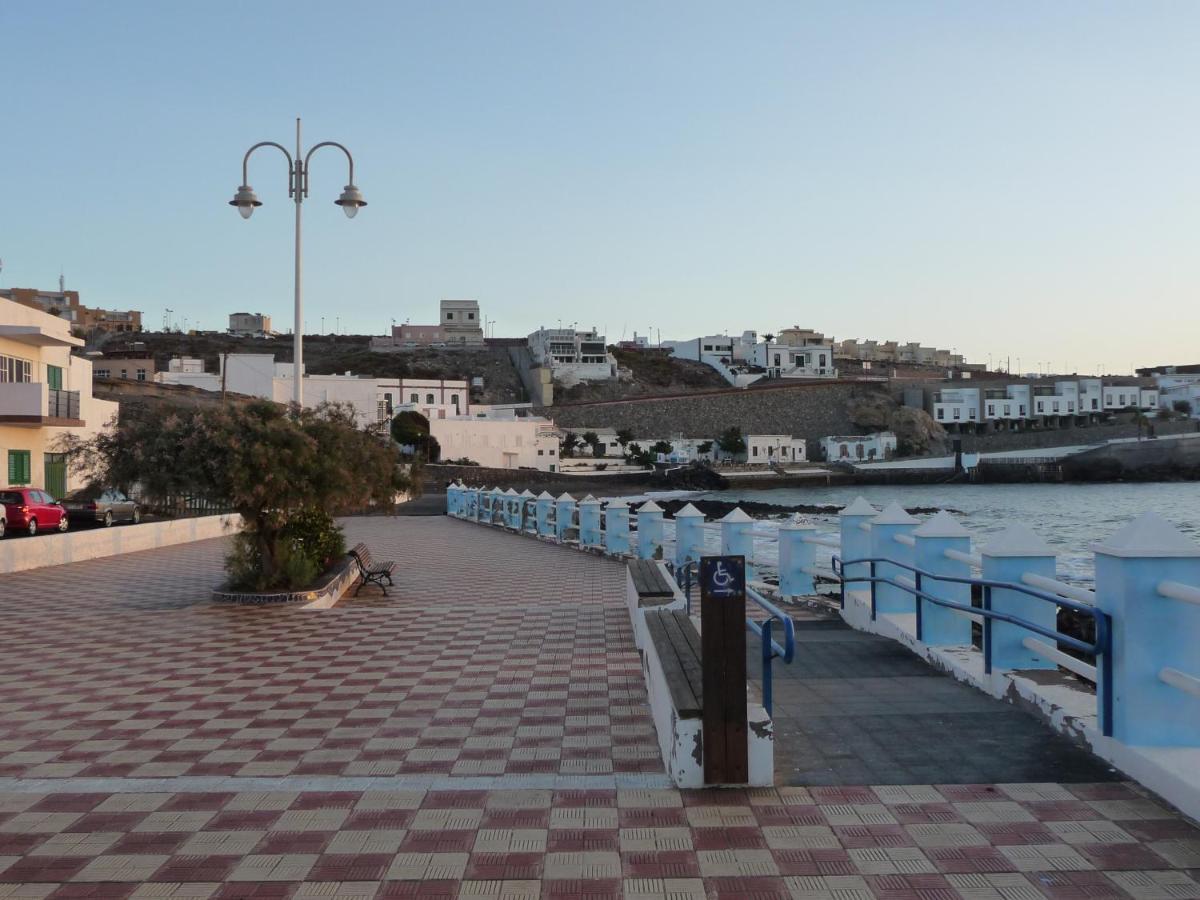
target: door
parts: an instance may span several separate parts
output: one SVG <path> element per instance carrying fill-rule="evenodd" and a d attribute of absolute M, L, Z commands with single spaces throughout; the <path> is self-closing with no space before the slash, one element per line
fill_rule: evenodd
<path fill-rule="evenodd" d="M 66 496 L 66 458 L 64 454 L 56 453 L 45 453 L 44 458 L 44 486 L 47 493 L 57 501 Z"/>

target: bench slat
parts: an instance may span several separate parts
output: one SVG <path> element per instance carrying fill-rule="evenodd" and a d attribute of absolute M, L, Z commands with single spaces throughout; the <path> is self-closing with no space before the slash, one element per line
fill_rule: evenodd
<path fill-rule="evenodd" d="M 674 597 L 674 592 L 669 581 L 664 574 L 659 564 L 652 560 L 636 560 L 629 563 L 629 567 L 635 590 L 642 597 Z"/>
<path fill-rule="evenodd" d="M 690 642 L 682 636 L 680 627 L 673 617 L 659 613 L 649 613 L 646 617 L 648 631 L 658 653 L 673 705 L 681 718 L 698 718 L 702 713 L 702 703 L 693 686 L 695 682 L 689 669 L 699 672 L 699 662 L 692 652 Z"/>
<path fill-rule="evenodd" d="M 686 613 L 678 612 L 662 616 L 667 632 L 675 646 L 685 675 L 700 708 L 703 708 L 703 676 L 699 646 L 699 636 Z"/>

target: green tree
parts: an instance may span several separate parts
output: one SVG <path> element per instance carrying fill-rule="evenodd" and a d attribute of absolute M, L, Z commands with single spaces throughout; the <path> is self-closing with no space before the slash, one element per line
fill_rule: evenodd
<path fill-rule="evenodd" d="M 634 440 L 634 434 L 632 430 L 628 428 L 623 428 L 616 431 L 616 440 L 623 449 L 625 447 Z"/>
<path fill-rule="evenodd" d="M 747 448 L 740 427 L 736 426 L 730 426 L 717 438 L 717 443 L 720 449 L 725 453 L 731 456 L 736 456 L 745 453 Z"/>
<path fill-rule="evenodd" d="M 583 432 L 582 439 L 583 444 L 590 446 L 593 457 L 602 457 L 604 454 L 604 444 L 600 439 L 596 432 L 592 431 Z"/>
<path fill-rule="evenodd" d="M 69 441 L 64 447 L 74 465 L 93 483 L 136 489 L 144 504 L 166 506 L 177 498 L 196 497 L 226 505 L 241 515 L 244 526 L 226 563 L 238 586 L 261 590 L 301 586 L 327 563 L 331 547 L 336 546 L 332 516 L 375 502 L 391 502 L 396 492 L 407 486 L 395 449 L 356 427 L 353 409 L 332 404 L 296 412 L 265 400 L 242 405 L 179 409 L 165 416 L 139 404 L 123 404 L 117 426 L 86 441 Z"/>
<path fill-rule="evenodd" d="M 705 441 L 697 445 L 697 454 L 706 455 L 712 451 L 714 443 L 711 439 L 710 441 Z"/>
<path fill-rule="evenodd" d="M 564 433 L 560 441 L 560 457 L 573 457 L 576 449 L 580 443 L 579 436 L 569 431 Z"/>
<path fill-rule="evenodd" d="M 626 448 L 625 457 L 630 463 L 647 467 L 653 465 L 655 458 L 652 452 L 647 449 L 643 449 L 638 443 L 630 443 Z"/>
<path fill-rule="evenodd" d="M 1191 415 L 1193 408 L 1191 402 L 1185 399 L 1173 401 L 1173 410 L 1186 416 Z"/>
<path fill-rule="evenodd" d="M 668 455 L 672 452 L 673 448 L 672 444 L 669 441 L 661 440 L 655 443 L 651 448 L 651 452 L 656 455 L 659 454 Z"/>

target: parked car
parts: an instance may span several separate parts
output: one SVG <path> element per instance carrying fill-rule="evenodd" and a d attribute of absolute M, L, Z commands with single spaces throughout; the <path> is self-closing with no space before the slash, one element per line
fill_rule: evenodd
<path fill-rule="evenodd" d="M 69 524 L 67 511 L 49 494 L 43 490 L 24 487 L 11 487 L 0 490 L 0 538 L 10 531 L 25 530 L 31 537 L 44 530 L 56 529 L 60 532 L 66 532 Z"/>
<path fill-rule="evenodd" d="M 62 501 L 62 505 L 76 522 L 91 521 L 110 527 L 117 522 L 128 522 L 136 524 L 140 521 L 140 511 L 138 505 L 118 489 L 106 489 L 94 486 L 74 491 Z"/>

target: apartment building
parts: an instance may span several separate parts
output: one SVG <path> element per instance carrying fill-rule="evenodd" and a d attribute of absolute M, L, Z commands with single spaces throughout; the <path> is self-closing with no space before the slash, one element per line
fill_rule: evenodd
<path fill-rule="evenodd" d="M 237 312 L 229 315 L 229 322 L 228 333 L 232 335 L 252 337 L 272 334 L 271 316 L 260 313 Z"/>
<path fill-rule="evenodd" d="M 985 425 L 993 429 L 1019 428 L 1028 425 L 1060 425 L 1094 421 L 1106 413 L 1137 409 L 1144 410 L 1158 408 L 1159 389 L 1133 384 L 1106 384 L 1096 378 L 1051 381 L 1026 381 L 1006 384 L 982 383 L 977 387 L 945 386 L 925 390 L 923 402 L 921 389 L 905 393 L 905 402 L 910 405 L 923 404 L 934 420 L 947 427 L 978 426 Z"/>
<path fill-rule="evenodd" d="M 579 331 L 573 328 L 557 328 L 553 329 L 542 327 L 528 336 L 528 344 L 531 355 L 537 364 L 550 369 L 554 380 L 566 383 L 613 379 L 617 377 L 617 366 L 615 358 L 607 351 L 606 339 L 595 330 Z"/>
<path fill-rule="evenodd" d="M 92 361 L 94 378 L 101 381 L 109 380 L 154 381 L 157 369 L 153 353 L 143 347 L 118 348 L 86 354 Z"/>
<path fill-rule="evenodd" d="M 71 354 L 72 348 L 81 346 L 83 341 L 72 336 L 69 320 L 7 299 L 0 299 L 0 454 L 4 467 L 0 485 L 38 487 L 58 498 L 85 484 L 77 474 L 69 470 L 58 444 L 62 436 L 70 434 L 85 440 L 95 435 L 114 421 L 119 404 L 95 399 L 92 393 L 92 361 Z"/>
<path fill-rule="evenodd" d="M 41 311 L 67 321 L 70 328 L 76 328 L 85 333 L 100 331 L 119 333 L 134 333 L 142 331 L 142 312 L 130 310 L 110 310 L 88 307 L 81 304 L 78 292 L 65 290 L 60 282 L 60 291 L 20 288 L 0 289 L 0 299 L 6 299 L 27 307 Z"/>

